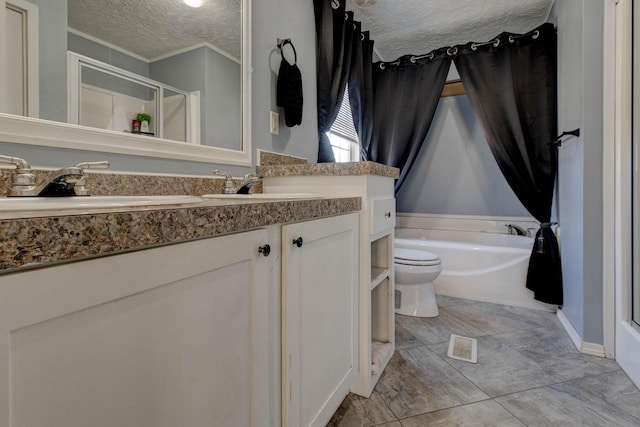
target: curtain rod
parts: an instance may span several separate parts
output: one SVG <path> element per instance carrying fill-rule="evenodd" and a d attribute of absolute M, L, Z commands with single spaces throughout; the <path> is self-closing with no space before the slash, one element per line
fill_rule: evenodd
<path fill-rule="evenodd" d="M 426 54 L 418 55 L 413 55 L 410 57 L 410 61 L 413 65 L 417 60 L 427 58 L 432 61 L 435 57 L 435 52 L 445 49 L 448 56 L 456 56 L 458 52 L 458 46 L 450 46 L 436 49 Z M 518 39 L 531 36 L 534 41 L 540 36 L 540 30 L 536 29 L 525 34 L 515 35 L 509 35 L 507 39 L 509 43 L 513 43 Z M 476 51 L 478 47 L 493 44 L 494 47 L 498 47 L 501 42 L 499 36 L 490 41 L 481 43 L 472 42 L 470 46 L 471 50 Z M 398 59 L 394 61 L 381 61 L 380 66 L 381 69 L 385 69 L 384 63 L 391 65 L 399 65 L 401 61 Z"/>

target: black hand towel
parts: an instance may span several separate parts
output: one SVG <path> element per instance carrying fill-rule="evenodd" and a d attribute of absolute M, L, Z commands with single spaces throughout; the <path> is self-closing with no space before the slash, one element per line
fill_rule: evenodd
<path fill-rule="evenodd" d="M 287 127 L 291 127 L 301 124 L 303 105 L 303 98 L 301 72 L 297 66 L 297 55 L 294 47 L 290 40 L 286 40 L 279 45 L 282 58 L 277 81 L 277 105 L 284 109 L 285 122 Z M 287 44 L 291 45 L 294 53 L 294 63 L 290 64 L 286 59 L 282 51 L 283 47 Z"/>

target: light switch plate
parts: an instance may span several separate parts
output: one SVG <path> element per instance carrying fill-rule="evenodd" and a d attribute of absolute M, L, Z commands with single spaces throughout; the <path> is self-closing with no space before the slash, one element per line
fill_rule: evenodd
<path fill-rule="evenodd" d="M 278 112 L 270 111 L 270 133 L 274 135 L 279 135 L 279 131 L 280 125 L 279 120 L 279 116 Z"/>

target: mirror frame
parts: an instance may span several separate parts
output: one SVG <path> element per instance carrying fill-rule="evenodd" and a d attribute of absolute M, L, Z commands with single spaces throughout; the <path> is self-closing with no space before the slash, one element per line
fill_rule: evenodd
<path fill-rule="evenodd" d="M 236 150 L 179 142 L 142 135 L 130 135 L 115 131 L 98 129 L 65 123 L 8 114 L 0 112 L 0 142 L 79 150 L 188 161 L 244 166 L 252 166 L 251 137 L 251 75 L 252 71 L 251 60 L 251 0 L 242 0 L 242 62 L 241 66 L 242 98 L 242 150 Z M 0 66 L 4 66 L 4 51 L 5 35 L 0 33 Z M 2 1 L 2 10 L 0 10 L 0 20 L 4 23 L 4 1 Z M 4 85 L 0 85 L 0 97 L 3 93 Z"/>

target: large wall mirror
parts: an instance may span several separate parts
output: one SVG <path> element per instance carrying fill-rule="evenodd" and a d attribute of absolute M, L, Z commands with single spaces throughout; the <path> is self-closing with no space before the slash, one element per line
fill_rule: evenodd
<path fill-rule="evenodd" d="M 0 0 L 0 50 L 0 64 L 7 73 L 0 73 L 0 141 L 113 153 L 251 166 L 250 75 L 250 0 Z"/>

